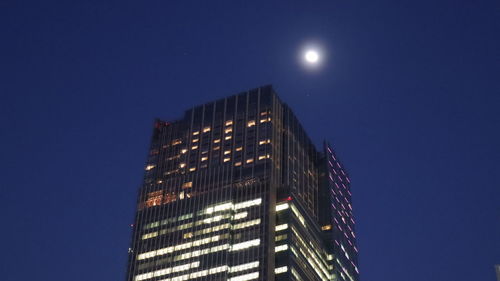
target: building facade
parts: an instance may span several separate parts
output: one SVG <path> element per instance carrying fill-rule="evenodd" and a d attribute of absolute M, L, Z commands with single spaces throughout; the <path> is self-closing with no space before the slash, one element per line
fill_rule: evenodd
<path fill-rule="evenodd" d="M 257 280 L 327 280 L 358 281 L 357 257 L 349 178 L 329 145 L 318 151 L 289 107 L 281 101 L 271 86 L 265 86 L 186 110 L 184 118 L 171 122 L 156 120 L 145 170 L 144 181 L 139 191 L 137 209 L 128 260 L 127 281 L 229 280 L 234 281 Z"/>

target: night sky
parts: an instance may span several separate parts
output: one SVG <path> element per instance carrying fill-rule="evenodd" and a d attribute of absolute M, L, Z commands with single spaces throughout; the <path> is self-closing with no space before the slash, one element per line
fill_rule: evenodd
<path fill-rule="evenodd" d="M 30 280 L 75 281 L 124 280 L 137 191 L 141 183 L 154 117 L 170 120 L 179 119 L 187 108 L 266 84 L 273 84 L 282 99 L 292 107 L 316 145 L 329 139 L 351 175 L 362 281 L 456 281 L 495 280 L 494 263 L 500 263 L 500 1 L 431 0 L 327 1 L 27 1 L 0 0 L 0 109 L 1 233 L 0 279 L 5 281 Z M 303 67 L 298 58 L 303 45 L 316 41 L 327 53 L 321 68 L 311 71 Z"/>

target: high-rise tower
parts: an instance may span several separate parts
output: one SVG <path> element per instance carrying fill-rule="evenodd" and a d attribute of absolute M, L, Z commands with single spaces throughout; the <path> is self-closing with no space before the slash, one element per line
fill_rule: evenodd
<path fill-rule="evenodd" d="M 270 85 L 256 89 L 190 109 L 181 120 L 167 122 L 159 120 L 155 122 L 143 185 L 140 189 L 128 264 L 127 281 L 229 280 L 234 281 L 257 280 L 358 280 L 357 257 L 349 182 L 349 178 L 329 146 L 325 145 L 323 152 L 318 152 L 289 107 L 280 100 Z"/>

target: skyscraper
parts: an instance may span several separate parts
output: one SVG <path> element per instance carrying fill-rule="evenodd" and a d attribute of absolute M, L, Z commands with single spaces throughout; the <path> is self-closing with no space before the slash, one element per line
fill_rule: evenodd
<path fill-rule="evenodd" d="M 330 146 L 325 143 L 322 151 L 318 151 L 289 107 L 281 101 L 271 86 L 265 86 L 187 110 L 182 119 L 170 122 L 159 120 L 155 121 L 143 184 L 139 190 L 137 209 L 129 254 L 127 281 L 229 280 L 234 281 L 257 280 L 325 280 L 358 281 L 357 257 L 349 178 Z"/>

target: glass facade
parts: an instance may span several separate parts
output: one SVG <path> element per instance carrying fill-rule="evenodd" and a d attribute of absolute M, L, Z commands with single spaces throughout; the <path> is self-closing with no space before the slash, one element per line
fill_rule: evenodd
<path fill-rule="evenodd" d="M 280 100 L 271 86 L 265 86 L 187 110 L 183 118 L 174 122 L 155 121 L 143 184 L 139 190 L 137 208 L 128 262 L 127 281 L 216 280 L 357 280 L 357 274 L 351 273 L 352 268 L 357 272 L 355 238 L 341 238 L 334 222 L 339 220 L 332 206 L 338 198 L 331 195 L 336 182 L 326 180 L 331 147 L 325 146 L 325 152 L 318 152 L 289 107 Z M 339 224 L 343 231 L 354 237 L 354 220 L 350 228 Z M 352 211 L 341 215 L 340 220 L 352 219 Z M 351 209 L 350 196 L 341 199 L 350 201 L 343 205 Z M 348 266 L 351 260 L 354 267 Z"/>

